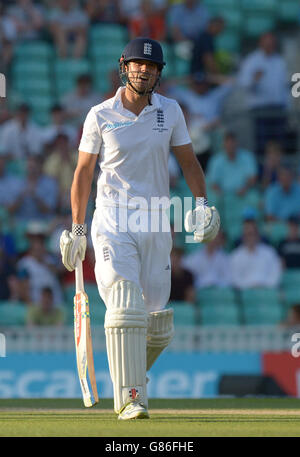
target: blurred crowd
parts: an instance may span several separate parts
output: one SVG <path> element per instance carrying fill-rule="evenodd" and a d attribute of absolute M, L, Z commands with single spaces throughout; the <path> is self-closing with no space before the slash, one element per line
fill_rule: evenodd
<path fill-rule="evenodd" d="M 9 76 L 13 70 L 15 46 L 26 41 L 43 40 L 52 44 L 59 59 L 77 58 L 88 56 L 89 29 L 102 24 L 117 24 L 128 32 L 128 38 L 147 36 L 168 44 L 176 57 L 188 65 L 188 70 L 180 77 L 162 77 L 159 92 L 178 101 L 183 110 L 196 154 L 206 173 L 209 200 L 221 210 L 222 230 L 215 240 L 203 246 L 187 246 L 174 231 L 174 248 L 172 252 L 172 287 L 170 300 L 197 303 L 196 291 L 202 288 L 233 288 L 239 290 L 254 288 L 279 288 L 285 269 L 300 269 L 300 169 L 296 165 L 298 136 L 290 120 L 293 103 L 290 88 L 290 76 L 287 59 L 281 49 L 280 38 L 276 32 L 267 30 L 245 47 L 239 55 L 224 53 L 221 59 L 216 40 L 226 31 L 226 19 L 220 14 L 213 16 L 203 1 L 191 0 L 173 1 L 161 0 L 59 0 L 55 1 L 8 0 L 0 2 L 0 38 L 1 70 Z M 112 96 L 119 84 L 117 63 L 111 75 L 111 87 L 107 93 L 95 89 L 92 74 L 80 73 L 73 89 L 64 93 L 50 109 L 50 123 L 42 125 L 32 119 L 30 105 L 22 100 L 12 108 L 9 98 L 0 100 L 0 302 L 28 305 L 28 325 L 63 324 L 64 317 L 65 288 L 74 282 L 74 275 L 64 269 L 60 261 L 59 238 L 62 230 L 71 226 L 70 190 L 84 118 L 91 107 Z M 184 195 L 183 177 L 171 153 L 169 164 L 171 195 Z M 86 282 L 95 285 L 93 251 L 89 240 L 84 271 Z M 239 130 L 240 114 L 251 121 L 251 135 L 246 136 Z M 96 175 L 87 215 L 88 223 L 92 218 L 96 184 Z"/>

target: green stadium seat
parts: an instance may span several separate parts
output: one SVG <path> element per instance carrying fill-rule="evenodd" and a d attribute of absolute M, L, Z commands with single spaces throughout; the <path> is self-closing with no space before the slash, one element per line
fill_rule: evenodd
<path fill-rule="evenodd" d="M 234 289 L 230 288 L 217 288 L 213 287 L 210 288 L 197 289 L 196 296 L 197 304 L 201 306 L 211 305 L 215 305 L 236 304 L 236 297 Z"/>
<path fill-rule="evenodd" d="M 25 95 L 30 95 L 34 93 L 41 95 L 51 95 L 53 92 L 53 80 L 49 77 L 42 77 L 33 75 L 31 76 L 28 75 L 27 77 L 22 77 L 18 76 L 13 83 L 14 88 L 19 92 Z"/>
<path fill-rule="evenodd" d="M 241 301 L 243 305 L 251 306 L 262 305 L 275 305 L 280 304 L 280 297 L 279 290 L 275 288 L 253 288 L 251 289 L 245 289 L 240 291 L 240 295 Z"/>
<path fill-rule="evenodd" d="M 12 72 L 13 80 L 17 79 L 21 79 L 25 77 L 31 77 L 34 75 L 35 77 L 46 78 L 50 77 L 50 66 L 48 62 L 39 61 L 35 61 L 15 60 L 12 65 Z"/>
<path fill-rule="evenodd" d="M 174 60 L 174 76 L 184 76 L 189 74 L 190 72 L 190 61 L 179 57 L 175 57 Z"/>
<path fill-rule="evenodd" d="M 24 42 L 16 45 L 14 49 L 14 56 L 18 58 L 18 59 L 31 60 L 35 59 L 39 61 L 44 60 L 49 60 L 54 57 L 54 49 L 52 45 L 46 42 L 37 40 L 30 42 Z"/>
<path fill-rule="evenodd" d="M 114 61 L 116 66 L 118 63 L 118 61 L 120 57 L 123 50 L 123 48 L 122 44 L 113 42 L 108 44 L 101 43 L 95 42 L 97 43 L 92 44 L 90 50 L 89 50 L 91 58 L 100 60 L 102 59 L 105 61 L 107 58 Z"/>
<path fill-rule="evenodd" d="M 46 95 L 32 94 L 29 96 L 30 95 L 24 96 L 25 101 L 29 104 L 33 111 L 45 111 L 50 110 L 53 105 L 55 102 L 55 98 L 51 95 Z"/>
<path fill-rule="evenodd" d="M 286 306 L 289 307 L 293 305 L 300 304 L 300 285 L 297 286 L 299 287 L 292 287 L 286 288 L 283 292 L 283 299 Z"/>
<path fill-rule="evenodd" d="M 90 314 L 91 324 L 94 325 L 104 326 L 104 324 L 106 309 L 105 305 L 103 302 L 99 303 L 100 302 L 94 303 L 91 300 L 89 301 L 90 305 Z"/>
<path fill-rule="evenodd" d="M 294 23 L 298 24 L 299 20 L 299 0 L 284 0 L 284 2 L 279 2 L 277 12 L 278 18 L 280 22 Z"/>
<path fill-rule="evenodd" d="M 277 325 L 282 321 L 284 314 L 283 306 L 279 303 L 253 303 L 250 305 L 243 305 L 244 323 L 246 325 Z"/>
<path fill-rule="evenodd" d="M 225 22 L 225 32 L 227 28 L 236 30 L 240 30 L 242 29 L 243 21 L 243 17 L 242 12 L 240 9 L 233 7 L 229 7 L 227 8 L 223 8 L 221 12 L 220 13 L 223 18 L 224 18 Z"/>
<path fill-rule="evenodd" d="M 85 286 L 85 290 L 89 298 L 89 302 L 92 303 L 98 304 L 99 303 L 103 304 L 103 301 L 99 294 L 97 285 L 95 284 L 90 283 L 86 282 L 84 286 Z M 65 303 L 66 306 L 72 305 L 75 292 L 75 282 L 73 285 L 73 283 L 66 286 L 65 285 L 63 290 Z"/>
<path fill-rule="evenodd" d="M 239 312 L 238 305 L 231 303 L 230 305 L 229 303 L 225 305 L 219 305 L 221 304 L 215 305 L 211 304 L 202 306 L 201 309 L 201 324 L 205 326 L 209 326 L 210 325 L 214 326 L 239 325 L 240 323 Z"/>
<path fill-rule="evenodd" d="M 252 1 L 246 0 L 241 0 L 241 6 L 244 11 L 253 11 L 258 12 L 256 11 L 274 12 L 277 10 L 279 1 L 275 0 L 250 0 Z"/>
<path fill-rule="evenodd" d="M 165 78 L 170 78 L 174 76 L 174 70 L 175 72 L 174 63 L 174 58 L 175 60 L 173 46 L 167 43 L 163 42 L 161 43 L 163 51 L 164 59 L 166 63 L 163 70 L 162 77 Z"/>
<path fill-rule="evenodd" d="M 191 303 L 179 301 L 173 301 L 168 304 L 168 307 L 170 307 L 174 309 L 174 324 L 180 326 L 192 326 L 196 324 L 196 321 L 195 308 Z"/>
<path fill-rule="evenodd" d="M 90 69 L 90 64 L 89 60 L 85 59 L 75 59 L 69 58 L 63 59 L 57 58 L 54 65 L 55 67 L 55 72 L 57 77 L 75 76 L 78 76 L 83 73 L 89 73 L 91 68 Z"/>
<path fill-rule="evenodd" d="M 2 301 L 0 304 L 0 326 L 23 326 L 26 322 L 26 318 L 27 310 L 26 306 L 18 302 L 12 302 Z"/>
<path fill-rule="evenodd" d="M 111 42 L 123 44 L 125 46 L 128 40 L 128 30 L 124 27 L 120 25 L 116 24 L 98 24 L 100 25 L 95 25 L 91 27 L 89 33 L 89 37 L 91 44 L 96 42 L 107 43 Z"/>
<path fill-rule="evenodd" d="M 39 109 L 35 109 L 32 114 L 32 118 L 34 121 L 35 122 L 41 126 L 46 126 L 50 124 L 51 120 L 51 115 L 50 110 L 49 108 L 45 109 L 37 108 Z"/>
<path fill-rule="evenodd" d="M 17 252 L 24 252 L 28 249 L 29 245 L 28 243 L 28 239 L 26 235 L 27 226 L 27 222 L 23 222 L 19 221 L 15 223 L 13 227 L 13 236 L 15 241 L 16 247 Z"/>
<path fill-rule="evenodd" d="M 237 10 L 240 8 L 240 0 L 204 0 L 203 2 L 208 9 L 213 10 L 218 10 L 221 15 L 222 12 L 222 16 L 226 9 L 231 8 Z"/>
<path fill-rule="evenodd" d="M 287 223 L 279 221 L 277 222 L 268 222 L 262 225 L 262 231 L 270 241 L 273 245 L 278 245 L 278 243 L 282 240 L 286 238 L 288 231 Z"/>
<path fill-rule="evenodd" d="M 300 269 L 287 269 L 283 272 L 282 276 L 281 285 L 283 289 L 294 288 L 299 287 L 300 289 Z"/>
<path fill-rule="evenodd" d="M 89 300 L 90 311 L 91 319 L 92 324 L 97 325 L 103 325 L 106 309 L 105 305 L 102 299 L 99 294 L 97 285 L 85 282 L 85 290 L 88 296 Z M 74 319 L 74 312 L 73 303 L 75 291 L 75 282 L 74 284 L 70 284 L 64 287 L 63 291 L 64 293 L 64 309 L 66 313 L 66 321 L 67 325 L 73 325 Z"/>
<path fill-rule="evenodd" d="M 217 50 L 227 51 L 233 53 L 239 53 L 241 49 L 241 37 L 240 33 L 234 30 L 226 30 L 216 38 L 216 46 Z"/>
<path fill-rule="evenodd" d="M 244 19 L 244 23 L 243 30 L 246 37 L 250 37 L 255 38 L 266 32 L 270 31 L 274 28 L 276 23 L 275 18 L 268 14 L 269 13 L 263 14 L 256 14 L 248 14 Z"/>
<path fill-rule="evenodd" d="M 91 62 L 87 59 L 73 59 L 69 58 L 65 59 L 61 59 L 57 58 L 54 63 L 55 79 L 56 86 L 59 97 L 66 92 L 71 91 L 75 86 L 77 77 L 83 74 L 90 74 L 91 70 Z"/>

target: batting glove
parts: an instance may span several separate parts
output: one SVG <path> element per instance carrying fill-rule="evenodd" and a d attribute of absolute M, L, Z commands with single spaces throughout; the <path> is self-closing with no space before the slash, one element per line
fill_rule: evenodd
<path fill-rule="evenodd" d="M 64 230 L 60 238 L 60 247 L 62 258 L 62 262 L 67 270 L 72 271 L 75 269 L 77 255 L 82 262 L 85 257 L 86 247 L 87 243 L 86 236 L 86 224 L 72 224 L 72 232 Z"/>
<path fill-rule="evenodd" d="M 188 232 L 194 232 L 194 240 L 197 242 L 208 242 L 214 239 L 218 233 L 220 226 L 220 218 L 218 210 L 214 207 L 209 207 L 206 199 L 201 197 L 196 199 L 196 207 L 193 211 L 189 210 L 186 214 L 185 219 L 185 230 Z"/>

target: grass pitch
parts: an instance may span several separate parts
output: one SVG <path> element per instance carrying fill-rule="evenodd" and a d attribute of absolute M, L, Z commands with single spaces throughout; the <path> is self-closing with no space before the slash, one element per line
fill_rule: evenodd
<path fill-rule="evenodd" d="M 15 399 L 11 400 L 5 399 L 0 400 L 0 437 L 124 437 L 128 436 L 141 437 L 300 437 L 300 399 L 286 398 L 220 398 L 216 399 L 184 399 L 168 400 L 152 399 L 149 403 L 150 420 L 121 422 L 117 420 L 113 410 L 112 400 L 101 398 L 99 404 L 90 409 L 84 408 L 81 399 Z"/>

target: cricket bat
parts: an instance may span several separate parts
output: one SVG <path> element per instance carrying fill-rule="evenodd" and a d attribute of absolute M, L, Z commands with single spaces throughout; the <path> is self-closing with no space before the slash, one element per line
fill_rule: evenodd
<path fill-rule="evenodd" d="M 76 293 L 74 297 L 74 331 L 77 367 L 84 404 L 86 407 L 90 407 L 94 405 L 99 401 L 96 382 L 93 355 L 90 321 L 89 305 L 88 297 L 84 290 L 82 263 L 78 258 L 76 262 L 75 275 Z M 91 391 L 89 387 L 88 376 L 90 381 Z"/>

